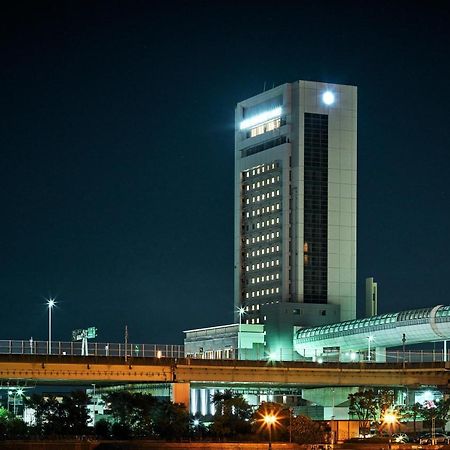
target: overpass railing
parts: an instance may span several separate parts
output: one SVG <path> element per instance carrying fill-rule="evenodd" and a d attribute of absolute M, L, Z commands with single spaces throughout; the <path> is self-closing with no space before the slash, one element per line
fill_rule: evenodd
<path fill-rule="evenodd" d="M 127 344 L 125 348 L 125 343 L 110 343 L 88 342 L 88 350 L 87 355 L 92 356 L 112 356 L 125 357 L 125 355 L 135 357 L 184 358 L 184 345 L 150 344 Z M 41 355 L 46 355 L 50 354 L 64 356 L 79 356 L 83 354 L 81 341 L 66 342 L 60 341 L 52 341 L 50 349 L 47 341 L 39 341 L 31 340 L 0 340 L 0 354 L 23 354 L 30 355 L 34 354 Z"/>
<path fill-rule="evenodd" d="M 402 363 L 437 362 L 450 361 L 450 352 L 445 353 L 442 349 L 436 350 L 388 350 L 382 353 L 372 352 L 369 361 L 367 352 L 354 353 L 350 358 L 349 352 L 341 353 L 323 354 L 312 359 L 316 362 L 369 362 L 373 363 L 380 362 Z M 185 358 L 184 345 L 158 344 L 138 344 L 110 343 L 88 342 L 88 351 L 87 355 L 101 357 L 111 356 L 122 357 L 128 356 L 132 357 L 165 358 Z M 63 356 L 79 356 L 83 354 L 81 341 L 66 342 L 62 341 L 52 341 L 50 350 L 48 341 L 37 341 L 31 340 L 0 340 L 0 354 L 45 355 L 49 354 Z M 266 353 L 247 355 L 242 351 L 241 360 L 261 360 L 288 361 L 305 360 L 295 352 L 280 349 L 279 353 L 270 355 Z M 219 357 L 213 352 L 206 352 L 201 354 L 189 355 L 190 358 L 199 359 L 235 359 L 236 352 L 230 353 L 228 357 Z"/>

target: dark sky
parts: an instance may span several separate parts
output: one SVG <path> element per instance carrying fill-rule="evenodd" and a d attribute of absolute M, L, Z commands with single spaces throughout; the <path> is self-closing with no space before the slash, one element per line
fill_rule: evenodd
<path fill-rule="evenodd" d="M 358 171 L 358 273 L 359 301 L 362 305 L 364 277 L 374 275 L 379 283 L 379 312 L 450 303 L 448 284 L 450 277 L 450 57 L 449 11 L 442 9 L 442 2 L 320 1 L 272 2 L 165 2 L 128 0 L 120 2 L 100 1 L 8 2 L 17 6 L 0 13 L 0 124 L 1 178 L 0 263 L 1 339 L 47 339 L 47 313 L 44 297 L 57 295 L 58 307 L 54 312 L 54 339 L 70 340 L 72 329 L 96 325 L 100 341 L 122 341 L 124 324 L 128 324 L 132 341 L 150 343 L 182 343 L 182 330 L 232 322 L 233 304 L 233 187 L 234 105 L 239 101 L 261 92 L 264 86 L 305 79 L 358 85 L 359 92 Z"/>

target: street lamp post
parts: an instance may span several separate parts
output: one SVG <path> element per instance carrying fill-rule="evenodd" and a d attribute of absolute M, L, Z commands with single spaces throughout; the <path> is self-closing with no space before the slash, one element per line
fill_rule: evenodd
<path fill-rule="evenodd" d="M 95 428 L 96 416 L 96 407 L 97 403 L 96 392 L 96 384 L 94 383 L 92 384 L 93 388 L 93 425 Z"/>
<path fill-rule="evenodd" d="M 237 359 L 241 359 L 241 333 L 242 317 L 245 313 L 245 308 L 243 307 L 239 307 L 237 313 L 238 311 L 239 316 L 239 320 L 238 337 L 238 352 Z"/>
<path fill-rule="evenodd" d="M 397 423 L 397 417 L 395 413 L 391 411 L 386 411 L 384 415 L 383 416 L 383 423 L 389 427 L 389 443 L 388 448 L 391 449 L 392 437 L 392 429 L 395 423 Z"/>
<path fill-rule="evenodd" d="M 369 336 L 367 337 L 368 341 L 368 358 L 367 358 L 370 363 L 371 360 L 371 343 L 373 340 L 374 339 L 373 336 Z"/>
<path fill-rule="evenodd" d="M 264 416 L 264 421 L 268 428 L 269 440 L 269 450 L 273 449 L 272 448 L 272 426 L 276 423 L 277 419 L 275 415 L 271 414 Z"/>
<path fill-rule="evenodd" d="M 51 345 L 52 341 L 52 310 L 55 304 L 56 303 L 54 298 L 50 298 L 47 300 L 48 314 L 48 354 L 51 355 L 52 353 Z"/>

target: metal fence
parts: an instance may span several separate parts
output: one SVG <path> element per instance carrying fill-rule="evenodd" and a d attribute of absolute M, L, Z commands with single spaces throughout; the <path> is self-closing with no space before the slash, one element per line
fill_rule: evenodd
<path fill-rule="evenodd" d="M 88 350 L 87 354 L 90 356 L 110 356 L 125 357 L 125 355 L 135 357 L 184 358 L 184 345 L 178 345 L 140 344 L 127 344 L 125 351 L 125 343 L 110 343 L 88 342 Z M 82 355 L 82 342 L 78 341 L 70 342 L 52 341 L 50 349 L 48 341 L 22 340 L 0 340 L 0 354 L 45 355 L 49 354 L 63 356 L 78 356 Z"/>
<path fill-rule="evenodd" d="M 343 353 L 324 354 L 313 359 L 316 362 L 338 362 L 345 363 L 366 362 L 375 363 L 379 362 L 400 363 L 441 362 L 450 361 L 450 352 L 445 353 L 441 350 L 408 350 L 404 352 L 400 350 L 388 350 L 384 353 L 372 352 L 369 361 L 367 352 L 355 353 L 350 357 L 349 352 Z M 81 341 L 74 341 L 70 342 L 52 341 L 50 350 L 48 341 L 22 340 L 0 340 L 0 354 L 42 355 L 79 356 L 83 354 Z M 167 358 L 185 358 L 184 345 L 154 344 L 136 344 L 128 343 L 126 355 L 130 357 Z M 119 357 L 125 357 L 125 343 L 110 343 L 88 342 L 88 355 L 100 357 L 114 356 Z M 244 351 L 240 359 L 251 360 L 296 361 L 303 360 L 296 352 L 287 350 L 283 352 L 281 350 L 276 354 L 260 354 L 246 355 Z M 190 358 L 201 359 L 214 359 L 215 354 L 209 353 L 189 355 Z M 234 351 L 230 358 L 225 359 L 234 359 Z"/>

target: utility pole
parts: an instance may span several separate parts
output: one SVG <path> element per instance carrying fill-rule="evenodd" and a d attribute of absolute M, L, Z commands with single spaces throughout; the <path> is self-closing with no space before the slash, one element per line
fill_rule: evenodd
<path fill-rule="evenodd" d="M 128 358 L 127 351 L 128 353 L 128 327 L 129 326 L 125 325 L 125 362 L 127 362 Z"/>

